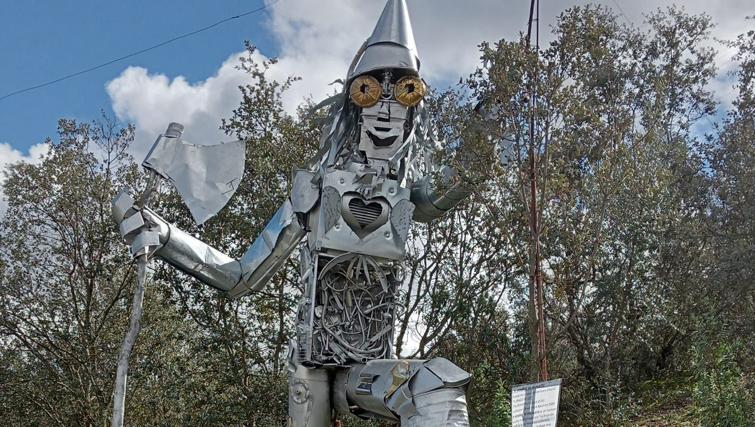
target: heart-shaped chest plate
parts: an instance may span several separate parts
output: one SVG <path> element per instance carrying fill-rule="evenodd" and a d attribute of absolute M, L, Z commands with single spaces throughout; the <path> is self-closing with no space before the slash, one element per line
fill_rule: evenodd
<path fill-rule="evenodd" d="M 387 222 L 390 210 L 390 205 L 383 199 L 372 199 L 365 201 L 360 195 L 354 194 L 345 194 L 342 199 L 342 216 L 348 225 L 357 235 L 361 239 L 378 229 Z"/>

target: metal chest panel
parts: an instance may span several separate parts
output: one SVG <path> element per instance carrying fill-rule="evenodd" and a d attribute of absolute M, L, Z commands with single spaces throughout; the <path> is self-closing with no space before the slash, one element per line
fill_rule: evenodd
<path fill-rule="evenodd" d="M 386 179 L 380 186 L 370 187 L 364 184 L 355 172 L 335 170 L 323 175 L 321 203 L 310 213 L 309 220 L 311 231 L 309 241 L 310 249 L 334 254 L 352 252 L 386 259 L 399 260 L 405 256 L 405 241 L 413 209 L 409 201 L 410 190 L 400 187 L 396 181 Z M 369 221 L 362 212 L 354 210 L 356 205 L 363 210 L 374 209 L 382 209 L 371 224 L 354 225 L 356 221 Z M 364 197 L 363 193 L 369 193 L 368 197 Z"/>

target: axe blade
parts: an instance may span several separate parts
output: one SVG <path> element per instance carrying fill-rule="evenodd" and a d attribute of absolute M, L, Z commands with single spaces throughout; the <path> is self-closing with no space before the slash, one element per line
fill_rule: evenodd
<path fill-rule="evenodd" d="M 191 144 L 181 140 L 181 132 L 175 132 L 176 127 L 172 123 L 166 134 L 159 137 L 142 164 L 146 168 L 153 171 L 172 182 L 190 211 L 196 223 L 200 225 L 219 212 L 227 203 L 235 192 L 243 176 L 245 159 L 245 145 L 243 141 L 237 141 L 212 145 L 201 145 Z"/>

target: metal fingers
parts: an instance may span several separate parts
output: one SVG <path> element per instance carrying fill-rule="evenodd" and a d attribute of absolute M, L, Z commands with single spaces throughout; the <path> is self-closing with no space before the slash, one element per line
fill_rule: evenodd
<path fill-rule="evenodd" d="M 148 253 L 161 246 L 161 232 L 165 231 L 161 225 L 165 223 L 152 221 L 150 216 L 143 210 L 141 210 L 136 206 L 133 198 L 128 194 L 127 190 L 123 190 L 117 194 L 112 202 L 111 211 L 112 217 L 118 224 L 120 233 L 124 240 L 129 246 L 130 251 L 133 257 Z"/>
<path fill-rule="evenodd" d="M 129 195 L 127 190 L 124 189 L 119 192 L 113 200 L 111 206 L 111 214 L 114 220 L 118 223 L 124 220 L 134 205 L 134 199 Z"/>

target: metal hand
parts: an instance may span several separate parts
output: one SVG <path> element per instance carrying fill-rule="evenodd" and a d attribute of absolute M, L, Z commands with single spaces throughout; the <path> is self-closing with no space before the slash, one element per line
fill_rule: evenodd
<path fill-rule="evenodd" d="M 135 258 L 140 255 L 148 255 L 161 246 L 160 239 L 160 230 L 158 225 L 149 220 L 150 216 L 144 214 L 144 207 L 138 205 L 126 190 L 122 190 L 112 202 L 112 216 L 119 225 L 119 230 L 126 243 L 129 245 L 131 254 Z M 140 203 L 145 203 L 150 195 L 145 192 L 140 198 Z"/>

